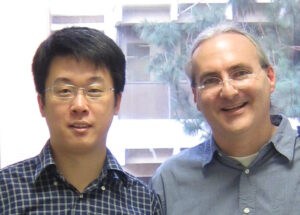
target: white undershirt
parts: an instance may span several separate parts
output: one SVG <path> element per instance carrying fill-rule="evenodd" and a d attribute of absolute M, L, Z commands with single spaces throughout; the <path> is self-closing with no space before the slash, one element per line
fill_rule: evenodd
<path fill-rule="evenodd" d="M 257 157 L 258 153 L 257 151 L 256 153 L 246 156 L 240 157 L 228 156 L 240 162 L 244 167 L 248 167 L 253 160 Z"/>

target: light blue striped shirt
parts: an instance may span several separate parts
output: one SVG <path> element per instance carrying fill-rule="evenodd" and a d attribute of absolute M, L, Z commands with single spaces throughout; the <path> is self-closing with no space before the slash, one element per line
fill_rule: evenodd
<path fill-rule="evenodd" d="M 182 152 L 168 160 L 160 167 L 152 178 L 151 185 L 161 197 L 162 203 L 167 215 L 181 215 L 185 214 L 190 215 L 238 215 L 242 214 L 257 215 L 300 215 L 300 139 L 296 131 L 292 129 L 287 118 L 279 115 L 275 115 L 271 117 L 272 123 L 278 126 L 277 132 L 272 138 L 269 143 L 260 150 L 258 155 L 247 168 L 243 167 L 238 161 L 219 153 L 214 141 L 212 138 L 203 143 Z"/>

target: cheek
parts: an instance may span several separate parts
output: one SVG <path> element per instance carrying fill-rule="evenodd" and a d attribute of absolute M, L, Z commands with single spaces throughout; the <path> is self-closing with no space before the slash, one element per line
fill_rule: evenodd
<path fill-rule="evenodd" d="M 100 104 L 95 104 L 90 106 L 89 109 L 89 115 L 90 117 L 94 117 L 98 119 L 102 119 L 109 118 L 113 115 L 114 115 L 114 103 L 112 102 L 104 102 Z"/>
<path fill-rule="evenodd" d="M 255 99 L 256 98 L 260 100 L 269 100 L 270 97 L 272 92 L 271 91 L 271 87 L 269 83 L 270 82 L 264 81 L 261 82 L 256 84 L 251 85 L 247 91 L 245 91 L 249 96 Z"/>
<path fill-rule="evenodd" d="M 66 107 L 56 106 L 52 106 L 44 109 L 45 119 L 46 117 L 47 122 L 52 124 L 55 125 L 55 124 L 58 125 L 69 115 L 68 111 Z"/>
<path fill-rule="evenodd" d="M 263 109 L 264 106 L 267 110 L 270 105 L 271 92 L 269 86 L 267 87 L 265 87 L 259 91 L 256 92 L 253 96 L 257 101 L 257 107 L 258 105 L 260 109 Z"/>
<path fill-rule="evenodd" d="M 211 112 L 214 106 L 215 108 L 216 104 L 216 100 L 215 96 L 202 94 L 203 95 L 198 95 L 197 100 L 197 106 L 198 110 L 204 113 L 209 112 Z"/>

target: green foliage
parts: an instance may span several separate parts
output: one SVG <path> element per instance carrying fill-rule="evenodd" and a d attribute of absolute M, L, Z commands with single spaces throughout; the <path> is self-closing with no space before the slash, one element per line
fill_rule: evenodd
<path fill-rule="evenodd" d="M 300 92 L 299 88 L 300 84 L 300 59 L 299 50 L 296 45 L 300 38 L 299 37 L 300 18 L 299 11 L 300 8 L 298 0 L 289 0 L 283 1 L 277 0 L 270 4 L 269 3 L 268 14 L 269 20 L 273 20 L 261 30 L 261 43 L 264 44 L 269 53 L 269 57 L 277 75 L 277 80 L 276 89 L 272 96 L 272 103 L 275 108 L 275 110 L 283 113 L 291 117 L 300 117 Z"/>
<path fill-rule="evenodd" d="M 192 17 L 193 22 L 180 23 L 176 22 L 164 23 L 150 23 L 146 21 L 135 26 L 136 31 L 142 40 L 150 44 L 160 50 L 155 55 L 151 56 L 151 60 L 147 70 L 154 75 L 158 81 L 162 81 L 169 84 L 171 91 L 171 103 L 172 113 L 171 117 L 178 119 L 184 124 L 184 128 L 187 133 L 193 135 L 203 126 L 203 118 L 200 112 L 196 108 L 191 96 L 191 90 L 184 72 L 185 67 L 187 63 L 189 55 L 189 50 L 194 40 L 201 30 L 207 27 L 220 22 L 225 19 L 225 7 L 213 4 L 204 9 L 196 7 L 191 8 L 189 15 Z"/>
<path fill-rule="evenodd" d="M 189 51 L 193 41 L 202 29 L 219 23 L 224 22 L 226 5 L 218 4 L 206 4 L 207 8 L 199 7 L 196 5 L 187 12 L 192 22 L 151 23 L 146 21 L 135 26 L 136 31 L 142 40 L 154 46 L 158 51 L 151 58 L 150 64 L 148 66 L 148 71 L 155 75 L 156 79 L 169 84 L 171 91 L 171 96 L 172 117 L 181 121 L 184 125 L 185 131 L 190 134 L 195 134 L 198 130 L 203 128 L 203 118 L 200 113 L 196 109 L 191 96 L 191 90 L 186 87 L 187 79 L 184 73 L 184 69 L 189 57 Z M 272 104 L 276 109 L 285 114 L 292 117 L 300 117 L 300 92 L 299 88 L 300 84 L 300 47 L 295 45 L 300 42 L 300 38 L 296 40 L 300 33 L 300 8 L 299 0 L 288 0 L 284 1 L 276 0 L 269 4 L 264 12 L 270 22 L 252 23 L 247 23 L 245 17 L 255 12 L 255 0 L 230 0 L 228 4 L 232 4 L 233 8 L 233 22 L 239 22 L 243 27 L 256 34 L 261 43 L 267 51 L 272 64 L 277 74 L 277 83 L 275 92 L 272 97 Z"/>
<path fill-rule="evenodd" d="M 228 3 L 229 4 L 232 6 L 233 16 L 233 20 L 236 21 L 238 20 L 236 19 L 242 18 L 242 21 L 245 16 L 254 12 L 254 5 L 256 2 L 256 0 L 229 0 Z"/>

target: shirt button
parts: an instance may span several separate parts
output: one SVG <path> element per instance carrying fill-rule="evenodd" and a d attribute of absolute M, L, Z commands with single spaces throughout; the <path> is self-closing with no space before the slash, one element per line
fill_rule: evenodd
<path fill-rule="evenodd" d="M 244 173 L 245 171 L 245 175 L 246 173 L 247 175 L 251 172 L 250 171 L 249 169 L 245 169 Z"/>
<path fill-rule="evenodd" d="M 105 186 L 101 186 L 101 190 L 104 191 L 105 191 L 106 187 L 105 189 Z"/>
<path fill-rule="evenodd" d="M 59 185 L 58 184 L 57 181 L 54 181 L 53 184 L 55 186 Z"/>
<path fill-rule="evenodd" d="M 79 198 L 82 199 L 83 199 L 83 194 L 80 194 Z"/>
<path fill-rule="evenodd" d="M 247 214 L 251 211 L 250 210 L 247 206 L 246 209 L 245 207 L 243 211 L 246 215 Z"/>

